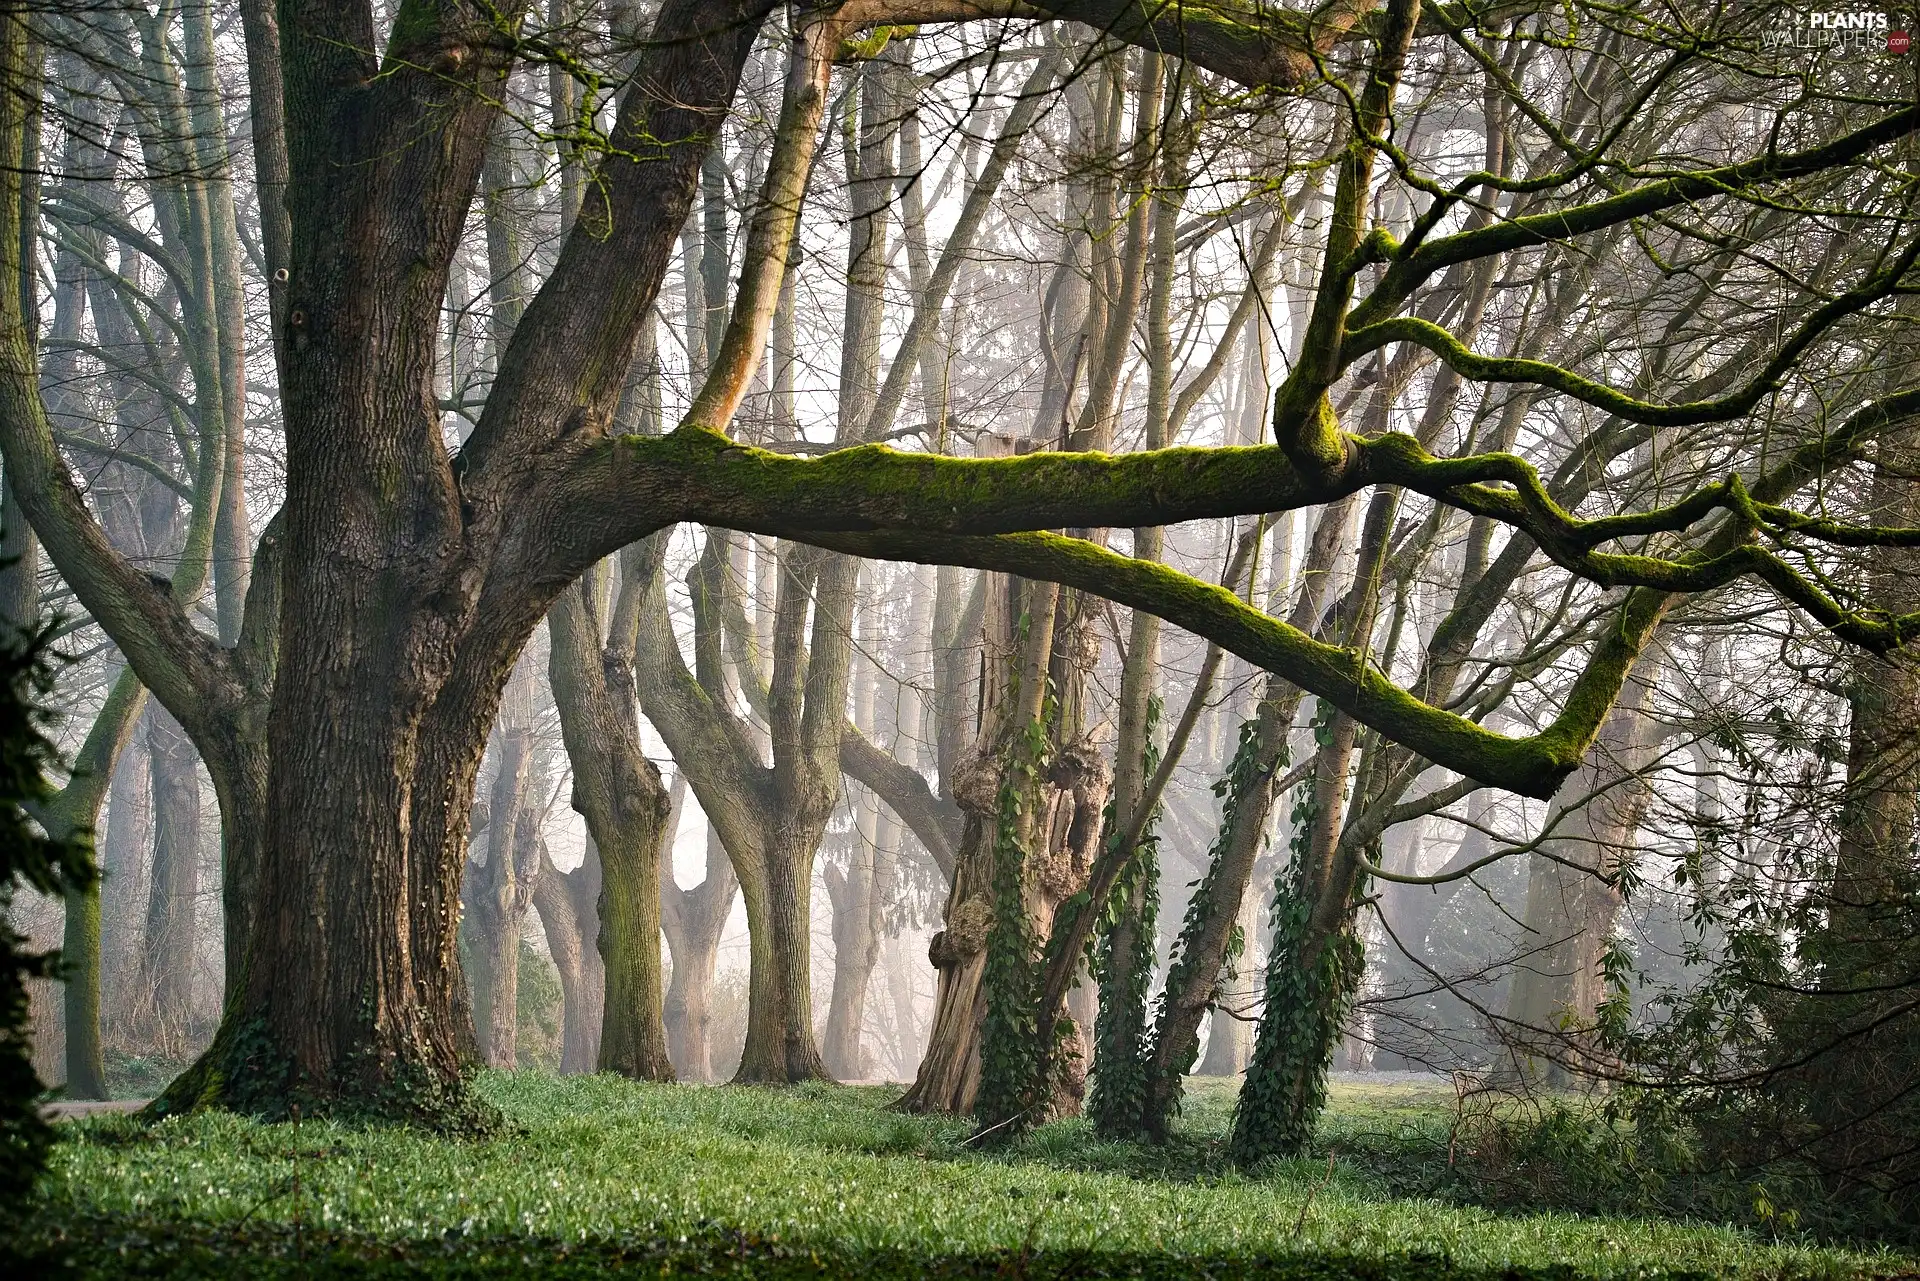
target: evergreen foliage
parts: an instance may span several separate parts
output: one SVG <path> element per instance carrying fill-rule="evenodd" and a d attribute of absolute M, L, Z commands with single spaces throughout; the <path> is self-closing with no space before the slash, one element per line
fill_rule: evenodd
<path fill-rule="evenodd" d="M 43 1088 L 31 1064 L 26 980 L 56 975 L 58 954 L 28 951 L 27 939 L 13 930 L 8 913 L 13 895 L 23 886 L 42 894 L 62 895 L 90 888 L 96 876 L 85 840 L 51 840 L 35 819 L 36 809 L 55 795 L 50 773 L 57 764 L 57 751 L 47 735 L 49 715 L 41 705 L 51 689 L 52 675 L 47 653 L 48 631 L 0 639 L 0 1209 L 11 1206 L 28 1193 L 44 1164 L 52 1133 L 40 1114 L 38 1097 Z"/>

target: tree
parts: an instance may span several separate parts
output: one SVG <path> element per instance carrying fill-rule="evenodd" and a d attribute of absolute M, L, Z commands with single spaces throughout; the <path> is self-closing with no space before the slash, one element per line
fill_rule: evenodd
<path fill-rule="evenodd" d="M 641 332 L 767 7 L 752 0 L 669 0 L 660 10 L 556 260 L 506 343 L 473 435 L 449 454 L 433 396 L 438 308 L 515 61 L 517 10 L 403 6 L 382 48 L 370 5 L 315 0 L 279 12 L 288 226 L 283 398 L 287 496 L 262 543 L 238 625 L 212 638 L 109 545 L 74 486 L 47 422 L 22 295 L 20 174 L 8 172 L 0 268 L 0 436 L 17 494 L 61 574 L 200 749 L 220 797 L 226 850 L 231 1000 L 212 1049 L 167 1095 L 166 1109 L 216 1101 L 274 1112 L 294 1100 L 441 1119 L 466 1113 L 453 929 L 474 779 L 504 685 L 527 638 L 567 586 L 604 557 L 680 520 L 793 538 L 773 662 L 797 662 L 805 619 L 842 609 L 846 553 L 973 565 L 1160 613 L 1325 700 L 1332 739 L 1315 772 L 1323 822 L 1303 962 L 1347 932 L 1369 840 L 1333 841 L 1359 727 L 1466 779 L 1548 796 L 1584 758 L 1648 639 L 1679 598 L 1753 574 L 1843 640 L 1884 652 L 1920 625 L 1841 601 L 1754 536 L 1872 542 L 1894 535 L 1810 518 L 1786 504 L 1920 402 L 1920 392 L 1890 395 L 1660 507 L 1581 518 L 1553 501 L 1532 464 L 1512 450 L 1437 456 L 1409 434 L 1349 431 L 1329 394 L 1355 368 L 1389 347 L 1422 348 L 1474 382 L 1522 382 L 1642 425 L 1695 425 L 1745 416 L 1907 281 L 1915 244 L 1905 227 L 1823 299 L 1800 305 L 1753 370 L 1713 399 L 1681 404 L 1614 388 L 1606 368 L 1481 355 L 1443 325 L 1401 312 L 1451 266 L 1793 189 L 1795 183 L 1859 181 L 1877 154 L 1915 129 L 1915 109 L 1886 97 L 1805 113 L 1791 100 L 1731 155 L 1702 151 L 1662 165 L 1571 148 L 1564 167 L 1521 180 L 1421 173 L 1387 135 L 1411 54 L 1435 42 L 1485 54 L 1464 22 L 1409 0 L 1312 16 L 1271 8 L 1256 27 L 1194 3 L 1151 12 L 1117 0 L 1075 0 L 1048 10 L 1264 91 L 1324 90 L 1346 109 L 1327 239 L 1300 359 L 1276 395 L 1272 447 L 960 460 L 866 446 L 806 459 L 744 447 L 723 434 L 748 391 L 775 312 L 831 61 L 849 33 L 948 13 L 851 6 L 803 19 L 761 203 L 748 227 L 740 283 L 712 369 L 678 430 L 647 440 L 611 430 Z M 1571 577 L 1627 592 L 1534 733 L 1509 737 L 1407 691 L 1358 655 L 1377 615 L 1371 585 L 1344 607 L 1336 644 L 1315 640 L 1171 568 L 1047 530 L 1140 527 L 1322 504 L 1372 489 L 1362 563 L 1377 586 L 1402 492 L 1522 531 Z M 764 1025 L 747 1076 L 813 1074 L 809 1027 L 793 1020 L 805 970 L 790 923 L 762 926 L 790 1000 L 779 1036 Z M 836 634 L 815 631 L 807 701 L 780 707 L 810 749 L 841 742 L 845 708 Z M 41 79 L 23 14 L 5 13 L 3 143 L 18 155 Z M 1552 194 L 1538 212 L 1456 231 L 1462 205 L 1520 180 Z M 1403 236 L 1369 229 L 1381 160 L 1424 203 Z M 1667 76 L 1723 74 L 1700 42 L 1740 36 L 1734 25 L 1706 36 L 1653 33 Z M 1695 550 L 1604 550 L 1608 544 L 1706 527 Z M 791 894 L 801 852 L 784 843 L 767 865 Z M 822 786 L 810 764 L 793 802 L 809 817 Z"/>

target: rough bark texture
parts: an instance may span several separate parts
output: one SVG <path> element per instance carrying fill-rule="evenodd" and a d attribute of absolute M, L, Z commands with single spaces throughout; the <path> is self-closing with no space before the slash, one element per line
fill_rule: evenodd
<path fill-rule="evenodd" d="M 706 138 L 731 95 L 762 10 L 691 0 L 666 5 L 615 128 L 619 138 L 647 138 L 644 157 L 618 147 L 553 272 L 502 356 L 486 409 L 455 471 L 447 460 L 433 403 L 437 308 L 500 96 L 503 57 L 486 16 L 455 9 L 395 32 L 388 74 L 377 74 L 370 12 L 296 6 L 280 10 L 290 175 L 291 262 L 283 403 L 289 426 L 281 597 L 264 788 L 249 922 L 256 928 L 213 1050 L 168 1095 L 168 1109 L 214 1100 L 274 1113 L 297 1101 L 444 1120 L 478 1116 L 466 1101 L 454 929 L 469 806 L 484 739 L 512 663 L 560 585 L 581 570 L 535 571 L 561 553 L 540 531 L 557 509 L 539 498 L 540 467 L 564 469 L 572 455 L 531 455 L 529 441 L 558 439 L 567 424 L 604 423 L 620 393 L 640 322 L 658 287 L 668 240 L 654 233 L 685 219 Z M 167 640 L 134 655 L 177 715 L 219 684 L 221 662 L 196 641 L 162 627 Z M 128 610 L 162 621 L 133 591 Z"/>
<path fill-rule="evenodd" d="M 981 1038 L 990 996 L 985 987 L 986 950 L 994 916 L 994 864 L 999 836 L 997 819 L 1008 745 L 1043 704 L 1038 696 L 1015 703 L 1012 671 L 1022 670 L 1019 689 L 1030 691 L 1042 684 L 1041 672 L 1056 694 L 1046 730 L 1051 741 L 1050 764 L 1023 814 L 1023 899 L 1034 938 L 1048 938 L 1058 906 L 1083 887 L 1097 849 L 1101 819 L 1111 784 L 1105 764 L 1083 735 L 1078 721 L 1079 689 L 1094 653 L 1090 611 L 1069 617 L 1059 628 L 1021 625 L 1031 584 L 997 575 L 988 582 L 984 627 L 990 656 L 976 714 L 981 729 L 971 753 L 953 770 L 953 797 L 967 818 L 942 928 L 930 941 L 929 958 L 939 974 L 928 1044 L 914 1083 L 898 1106 L 907 1111 L 973 1114 L 981 1085 Z M 1069 1029 L 1059 1072 L 1043 1110 L 1058 1115 L 1076 1113 L 1083 1093 L 1087 1056 L 1081 1027 Z"/>

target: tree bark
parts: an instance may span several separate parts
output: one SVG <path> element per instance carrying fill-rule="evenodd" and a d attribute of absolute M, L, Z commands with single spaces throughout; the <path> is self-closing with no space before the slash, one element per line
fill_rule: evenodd
<path fill-rule="evenodd" d="M 663 844 L 671 838 L 671 807 L 658 768 L 646 757 L 640 739 L 633 679 L 624 653 L 602 649 L 600 624 L 586 582 L 566 589 L 549 612 L 551 643 L 550 671 L 564 739 L 574 767 L 573 803 L 586 819 L 602 868 L 598 948 L 605 968 L 606 988 L 598 1067 L 642 1080 L 672 1080 L 661 1001 L 661 860 Z"/>

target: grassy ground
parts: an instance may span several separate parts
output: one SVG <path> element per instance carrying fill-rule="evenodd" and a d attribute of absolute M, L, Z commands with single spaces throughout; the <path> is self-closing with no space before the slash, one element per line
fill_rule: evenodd
<path fill-rule="evenodd" d="M 1219 1157 L 1232 1098 L 1218 1087 L 1199 1092 L 1177 1142 L 1161 1149 L 1096 1142 L 1078 1121 L 1045 1128 L 1009 1151 L 985 1156 L 964 1147 L 964 1123 L 891 1114 L 889 1088 L 820 1087 L 785 1091 L 644 1086 L 606 1077 L 564 1079 L 526 1074 L 486 1076 L 480 1087 L 512 1120 L 509 1132 L 485 1141 L 448 1142 L 413 1132 L 319 1124 L 265 1126 L 223 1115 L 171 1120 L 148 1130 L 114 1117 L 71 1125 L 41 1203 L 16 1245 L 33 1276 L 308 1276 L 589 1277 L 621 1265 L 651 1275 L 938 1277 L 1815 1277 L 1912 1275 L 1913 1259 L 1774 1242 L 1741 1228 L 1555 1214 L 1504 1214 L 1403 1192 L 1444 1149 L 1450 1094 L 1416 1089 L 1337 1087 L 1321 1156 L 1244 1178 Z"/>

